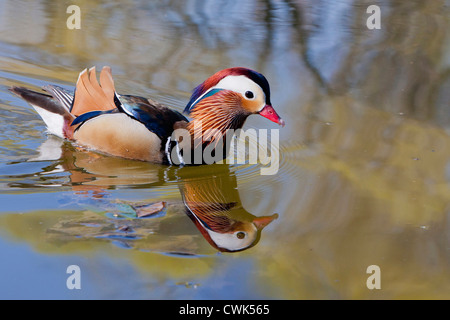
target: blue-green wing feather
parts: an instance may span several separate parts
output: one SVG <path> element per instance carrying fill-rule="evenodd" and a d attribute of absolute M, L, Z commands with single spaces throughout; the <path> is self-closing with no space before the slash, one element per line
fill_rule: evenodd
<path fill-rule="evenodd" d="M 129 96 L 121 95 L 120 100 L 121 104 L 119 109 L 133 118 L 145 125 L 147 129 L 156 134 L 160 139 L 165 140 L 171 135 L 174 129 L 173 128 L 174 123 L 178 121 L 189 121 L 181 113 L 156 103 L 150 103 L 150 101 L 144 98 L 135 96 Z"/>

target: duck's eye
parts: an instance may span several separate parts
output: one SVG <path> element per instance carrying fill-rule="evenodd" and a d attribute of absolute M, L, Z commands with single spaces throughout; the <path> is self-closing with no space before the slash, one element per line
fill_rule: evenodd
<path fill-rule="evenodd" d="M 251 91 L 246 91 L 245 93 L 245 97 L 248 99 L 253 99 L 254 97 L 254 93 Z"/>
<path fill-rule="evenodd" d="M 245 232 L 238 232 L 237 231 L 236 236 L 238 239 L 242 239 L 245 238 Z"/>

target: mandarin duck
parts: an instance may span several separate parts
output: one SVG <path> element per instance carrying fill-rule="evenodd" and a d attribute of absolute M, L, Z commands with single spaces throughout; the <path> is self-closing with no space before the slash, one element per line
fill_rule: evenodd
<path fill-rule="evenodd" d="M 9 89 L 32 105 L 44 121 L 50 133 L 73 142 L 79 146 L 105 154 L 131 159 L 166 164 L 184 164 L 193 162 L 183 158 L 183 154 L 179 149 L 180 137 L 173 139 L 173 134 L 177 129 L 184 130 L 192 137 L 196 135 L 201 137 L 201 143 L 194 146 L 194 140 L 190 143 L 191 147 L 204 149 L 214 141 L 226 136 L 229 129 L 240 129 L 249 115 L 258 114 L 283 126 L 284 122 L 275 111 L 271 104 L 269 83 L 263 75 L 250 69 L 239 67 L 225 69 L 216 73 L 195 88 L 184 112 L 192 119 L 189 120 L 179 112 L 162 105 L 152 100 L 138 96 L 118 94 L 115 89 L 111 68 L 106 66 L 100 71 L 100 82 L 98 82 L 95 67 L 83 70 L 79 75 L 74 93 L 55 85 L 47 85 L 42 88 L 49 94 L 36 92 L 23 87 L 13 87 Z M 184 142 L 184 149 L 188 143 L 187 138 Z M 224 152 L 223 159 L 227 156 Z"/>

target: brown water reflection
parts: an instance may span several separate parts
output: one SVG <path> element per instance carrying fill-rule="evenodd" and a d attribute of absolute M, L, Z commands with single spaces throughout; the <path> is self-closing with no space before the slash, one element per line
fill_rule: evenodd
<path fill-rule="evenodd" d="M 65 28 L 66 4 L 43 1 L 2 1 L 0 12 L 0 194 L 2 201 L 2 239 L 21 239 L 33 244 L 39 252 L 52 252 L 57 246 L 43 241 L 40 234 L 52 226 L 64 226 L 87 215 L 95 226 L 99 217 L 92 208 L 84 210 L 72 207 L 73 194 L 96 196 L 94 203 L 117 198 L 131 204 L 150 199 L 149 203 L 166 202 L 165 217 L 135 220 L 147 223 L 165 222 L 164 236 L 144 245 L 136 239 L 130 243 L 143 245 L 142 250 L 116 250 L 104 239 L 70 239 L 57 253 L 72 252 L 109 252 L 127 259 L 145 273 L 139 280 L 150 278 L 201 283 L 194 297 L 237 298 L 450 298 L 450 258 L 449 172 L 450 146 L 449 130 L 450 72 L 450 5 L 448 1 L 376 1 L 381 9 L 381 30 L 366 29 L 367 8 L 373 1 L 256 1 L 237 2 L 194 1 L 132 2 L 77 1 L 83 12 L 82 30 L 76 31 Z M 231 166 L 231 177 L 236 177 L 241 206 L 251 213 L 264 216 L 277 212 L 280 217 L 264 229 L 262 238 L 255 247 L 236 254 L 209 255 L 215 252 L 184 213 L 177 216 L 171 204 L 180 201 L 180 190 L 173 173 L 146 164 L 97 159 L 75 150 L 77 166 L 70 169 L 58 160 L 27 161 L 38 156 L 37 148 L 46 139 L 40 119 L 27 105 L 9 94 L 5 88 L 11 85 L 40 86 L 48 82 L 71 86 L 82 68 L 94 65 L 112 65 L 119 92 L 148 96 L 181 111 L 195 86 L 217 70 L 238 65 L 253 68 L 263 73 L 271 84 L 273 102 L 288 124 L 280 133 L 280 170 L 273 176 L 259 176 L 259 166 Z M 194 245 L 209 258 L 182 259 L 149 253 L 143 250 L 181 251 L 184 244 L 190 253 Z M 374 264 L 381 266 L 382 290 L 368 290 L 366 268 Z M 246 128 L 274 128 L 263 119 L 249 118 Z M 169 236 L 174 225 L 180 226 L 185 237 Z M 169 290 L 162 297 L 190 297 L 188 293 L 175 293 Z M 35 200 L 33 211 L 24 205 L 28 197 Z M 74 164 L 69 152 L 60 158 Z M 170 285 L 160 283 L 154 287 L 167 289 Z M 223 287 L 214 287 L 218 277 Z M 41 225 L 44 213 L 49 222 Z"/>

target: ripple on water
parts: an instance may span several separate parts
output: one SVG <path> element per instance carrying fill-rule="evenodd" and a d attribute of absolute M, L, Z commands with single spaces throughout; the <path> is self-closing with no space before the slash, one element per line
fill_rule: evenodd
<path fill-rule="evenodd" d="M 269 143 L 270 148 L 275 151 L 274 153 L 269 155 L 268 159 L 259 160 L 255 163 L 242 163 L 243 161 L 238 164 L 233 165 L 232 169 L 242 182 L 252 182 L 264 176 L 268 177 L 273 182 L 281 182 L 295 178 L 302 174 L 302 170 L 298 170 L 302 165 L 302 160 L 308 152 L 303 144 L 296 142 L 283 142 L 279 147 Z M 242 148 L 237 150 L 236 158 L 240 160 L 247 159 L 252 152 L 257 153 L 259 148 L 266 148 L 253 139 L 249 142 L 254 146 L 248 149 Z"/>

